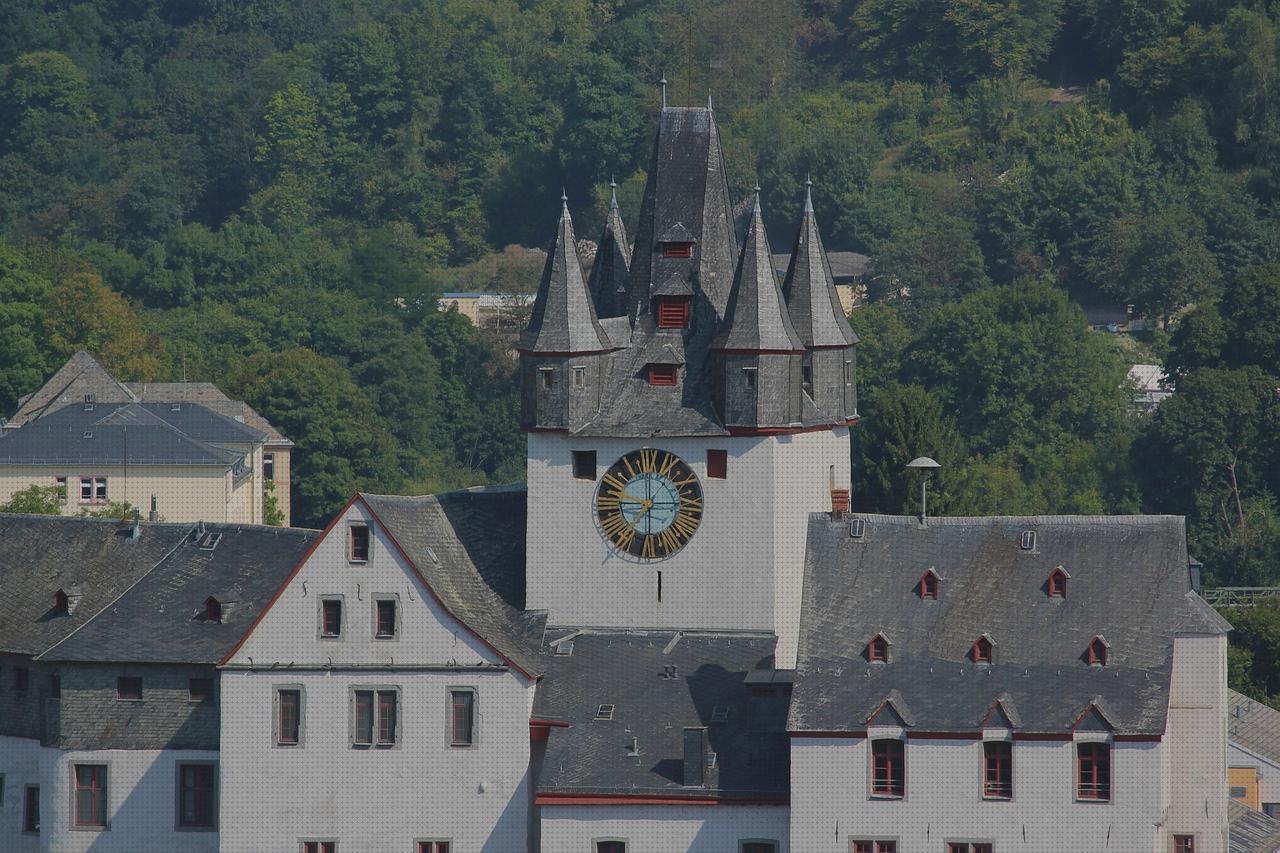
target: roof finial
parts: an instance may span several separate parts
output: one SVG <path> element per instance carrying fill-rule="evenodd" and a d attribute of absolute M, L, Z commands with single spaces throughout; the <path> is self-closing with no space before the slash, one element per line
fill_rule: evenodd
<path fill-rule="evenodd" d="M 562 207 L 567 208 L 567 194 L 564 187 L 562 185 L 562 194 L 560 198 L 562 202 Z"/>
<path fill-rule="evenodd" d="M 807 171 L 804 184 L 806 189 L 805 210 L 807 212 L 812 212 L 813 210 L 811 192 L 812 182 L 809 174 Z"/>
<path fill-rule="evenodd" d="M 711 94 L 712 93 L 708 92 L 707 99 L 707 108 L 708 112 L 713 111 L 712 98 Z"/>
<path fill-rule="evenodd" d="M 761 188 L 757 181 L 754 187 L 754 207 L 757 212 L 761 208 L 760 199 Z"/>
<path fill-rule="evenodd" d="M 612 175 L 609 185 L 611 189 L 611 196 L 610 209 L 616 209 L 618 205 L 616 194 L 617 183 Z"/>
<path fill-rule="evenodd" d="M 667 109 L 667 88 L 668 82 L 664 74 L 660 81 L 662 100 L 662 108 Z"/>

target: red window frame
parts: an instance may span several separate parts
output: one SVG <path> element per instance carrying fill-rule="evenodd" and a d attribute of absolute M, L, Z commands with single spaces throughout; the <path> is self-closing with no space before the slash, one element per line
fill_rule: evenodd
<path fill-rule="evenodd" d="M 971 654 L 974 664 L 983 663 L 990 664 L 993 660 L 993 645 L 990 640 L 984 636 L 980 636 L 974 641 Z"/>
<path fill-rule="evenodd" d="M 302 843 L 302 853 L 336 853 L 337 849 L 337 844 L 333 841 L 306 841 Z"/>
<path fill-rule="evenodd" d="M 396 634 L 397 608 L 397 603 L 395 599 L 378 599 L 375 603 L 375 638 L 394 638 Z"/>
<path fill-rule="evenodd" d="M 924 572 L 919 582 L 919 595 L 921 599 L 937 600 L 939 596 L 939 582 L 936 574 L 932 570 Z"/>
<path fill-rule="evenodd" d="M 708 449 L 706 452 L 706 459 L 707 477 L 717 479 L 727 479 L 727 450 L 719 449 Z"/>
<path fill-rule="evenodd" d="M 693 244 L 688 242 L 668 242 L 663 244 L 663 257 L 670 258 L 692 258 Z"/>
<path fill-rule="evenodd" d="M 1007 741 L 983 741 L 983 798 L 988 799 L 1008 800 L 1012 798 L 1013 785 L 1012 774 L 1012 744 Z"/>
<path fill-rule="evenodd" d="M 419 841 L 417 847 L 417 853 L 450 853 L 450 841 Z"/>
<path fill-rule="evenodd" d="M 648 381 L 649 385 L 659 387 L 673 387 L 677 385 L 678 369 L 676 365 L 667 365 L 651 364 L 648 368 Z"/>
<path fill-rule="evenodd" d="M 1050 575 L 1048 580 L 1046 589 L 1048 597 L 1053 598 L 1066 598 L 1067 578 L 1064 572 L 1060 569 L 1055 569 Z"/>
<path fill-rule="evenodd" d="M 1087 661 L 1089 665 L 1096 665 L 1105 666 L 1107 663 L 1108 651 L 1106 645 L 1100 637 L 1095 637 L 1090 643 L 1087 652 Z"/>
<path fill-rule="evenodd" d="M 1110 801 L 1111 766 L 1111 745 L 1104 742 L 1083 742 L 1077 744 L 1077 800 L 1101 802 Z"/>
<path fill-rule="evenodd" d="M 626 853 L 626 842 L 619 840 L 607 840 L 595 842 L 595 853 Z"/>
<path fill-rule="evenodd" d="M 370 549 L 370 529 L 368 525 L 358 524 L 350 527 L 349 561 L 355 563 L 368 562 Z"/>
<path fill-rule="evenodd" d="M 390 746 L 396 743 L 397 737 L 398 696 L 395 690 L 379 690 L 377 694 L 377 712 L 376 729 L 377 745 L 382 746 Z"/>
<path fill-rule="evenodd" d="M 456 689 L 450 691 L 450 737 L 451 746 L 458 747 L 468 747 L 473 745 L 475 741 L 475 712 L 476 696 L 474 690 L 466 689 Z"/>
<path fill-rule="evenodd" d="M 757 841 L 753 842 L 742 842 L 740 853 L 777 853 L 778 847 L 777 842 L 767 841 Z"/>
<path fill-rule="evenodd" d="M 905 744 L 899 739 L 877 739 L 872 742 L 872 778 L 871 791 L 873 796 L 900 799 L 905 796 Z"/>
<path fill-rule="evenodd" d="M 73 766 L 74 788 L 74 814 L 73 819 L 75 827 L 92 827 L 105 828 L 107 824 L 108 790 L 108 769 L 106 765 L 88 764 L 77 764 Z"/>
<path fill-rule="evenodd" d="M 286 746 L 297 746 L 300 742 L 300 725 L 302 698 L 301 690 L 294 688 L 277 690 L 277 720 L 276 741 L 277 745 Z"/>
<path fill-rule="evenodd" d="M 869 662 L 888 662 L 888 643 L 886 638 L 878 634 L 868 642 L 866 653 Z"/>
<path fill-rule="evenodd" d="M 657 328 L 674 329 L 687 327 L 689 319 L 689 300 L 685 298 L 659 297 L 657 308 Z"/>
<path fill-rule="evenodd" d="M 184 764 L 179 764 L 179 804 L 178 825 L 183 828 L 212 828 L 216 826 L 216 766 L 211 764 Z"/>
<path fill-rule="evenodd" d="M 897 846 L 896 841 L 884 840 L 853 840 L 850 844 L 850 853 L 897 853 Z"/>
<path fill-rule="evenodd" d="M 321 600 L 321 636 L 325 638 L 336 638 L 341 636 L 342 626 L 342 599 L 330 598 Z"/>
<path fill-rule="evenodd" d="M 1178 834 L 1173 836 L 1173 853 L 1195 853 L 1195 839 L 1194 835 Z"/>

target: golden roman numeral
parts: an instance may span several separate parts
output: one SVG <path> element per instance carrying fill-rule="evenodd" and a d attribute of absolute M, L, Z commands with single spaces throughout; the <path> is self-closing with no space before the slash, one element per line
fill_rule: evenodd
<path fill-rule="evenodd" d="M 606 473 L 603 478 L 603 482 L 613 489 L 616 492 L 621 492 L 625 490 L 627 482 L 619 477 L 611 473 Z"/>
<path fill-rule="evenodd" d="M 624 466 L 627 470 L 629 480 L 635 477 L 637 473 L 637 469 L 632 466 L 630 456 L 625 456 L 622 460 Z"/>
<path fill-rule="evenodd" d="M 641 558 L 653 558 L 657 556 L 655 549 L 655 537 L 651 536 L 645 536 L 642 545 Z"/>
<path fill-rule="evenodd" d="M 696 510 L 700 512 L 702 508 L 702 498 L 690 495 L 681 494 L 681 510 Z"/>
<path fill-rule="evenodd" d="M 687 478 L 673 481 L 677 487 L 682 487 L 691 484 L 696 483 L 696 475 L 691 473 Z"/>
<path fill-rule="evenodd" d="M 680 512 L 673 521 L 671 527 L 675 529 L 676 533 L 686 540 L 690 538 L 696 532 L 697 524 L 691 517 L 682 512 Z"/>
<path fill-rule="evenodd" d="M 658 471 L 658 473 L 669 478 L 673 469 L 678 461 L 677 457 L 669 453 L 665 453 L 662 467 Z"/>
<path fill-rule="evenodd" d="M 615 496 L 597 496 L 597 508 L 600 510 L 615 510 L 619 508 L 620 504 L 619 498 Z"/>
<path fill-rule="evenodd" d="M 681 543 L 679 538 L 670 526 L 661 531 L 658 536 L 660 545 L 665 553 L 671 553 L 679 549 Z"/>
<path fill-rule="evenodd" d="M 654 450 L 640 450 L 640 466 L 642 471 L 651 473 L 657 470 L 657 463 L 658 451 Z"/>

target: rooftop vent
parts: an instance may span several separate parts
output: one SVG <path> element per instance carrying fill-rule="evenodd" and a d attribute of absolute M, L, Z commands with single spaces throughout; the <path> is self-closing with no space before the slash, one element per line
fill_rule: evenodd
<path fill-rule="evenodd" d="M 633 737 L 628 741 L 627 748 L 627 757 L 638 757 L 640 754 L 638 746 L 638 738 Z"/>
<path fill-rule="evenodd" d="M 861 540 L 865 538 L 865 521 L 862 519 L 852 519 L 849 523 L 849 537 L 856 540 Z"/>
<path fill-rule="evenodd" d="M 667 680 L 678 679 L 678 666 L 673 664 L 663 665 L 662 678 Z"/>
<path fill-rule="evenodd" d="M 213 533 L 211 532 L 206 534 L 200 539 L 198 549 L 205 551 L 213 551 L 217 546 L 223 537 L 223 533 Z"/>
<path fill-rule="evenodd" d="M 82 437 L 84 439 L 92 439 L 93 435 L 92 431 L 87 431 L 87 430 L 83 432 Z"/>
<path fill-rule="evenodd" d="M 596 712 L 595 719 L 608 721 L 612 720 L 615 708 L 614 704 L 600 704 Z"/>
<path fill-rule="evenodd" d="M 723 723 L 728 721 L 730 710 L 728 705 L 717 705 L 712 708 L 711 723 Z"/>
<path fill-rule="evenodd" d="M 1020 544 L 1020 549 L 1027 551 L 1034 551 L 1036 547 L 1036 531 L 1032 530 L 1028 530 L 1021 533 Z"/>
<path fill-rule="evenodd" d="M 573 654 L 574 644 L 571 639 L 552 644 L 553 650 L 553 654 L 557 656 L 569 656 Z"/>
<path fill-rule="evenodd" d="M 170 411 L 176 412 L 181 411 L 181 402 L 175 402 L 171 404 Z"/>
<path fill-rule="evenodd" d="M 94 411 L 95 394 L 84 394 L 84 411 Z"/>

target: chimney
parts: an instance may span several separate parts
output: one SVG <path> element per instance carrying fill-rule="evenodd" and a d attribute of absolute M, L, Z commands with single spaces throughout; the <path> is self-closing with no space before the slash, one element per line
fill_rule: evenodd
<path fill-rule="evenodd" d="M 150 501 L 150 509 L 148 517 L 148 520 L 153 523 L 158 521 L 158 503 L 156 495 L 152 495 Z"/>
<path fill-rule="evenodd" d="M 850 493 L 848 489 L 831 489 L 831 515 L 833 520 L 843 519 L 849 510 Z"/>
<path fill-rule="evenodd" d="M 706 735 L 707 729 L 703 727 L 684 727 L 683 732 L 683 762 L 684 768 L 683 783 L 684 787 L 705 787 L 705 782 L 704 778 L 706 755 Z"/>

